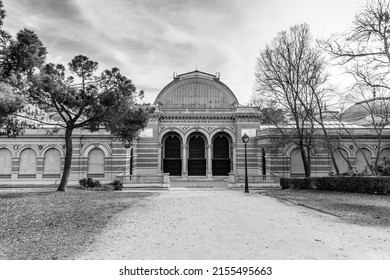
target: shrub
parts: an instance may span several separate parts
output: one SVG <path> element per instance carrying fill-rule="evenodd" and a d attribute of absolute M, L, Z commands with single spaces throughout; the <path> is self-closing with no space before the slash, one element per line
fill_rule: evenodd
<path fill-rule="evenodd" d="M 85 178 L 83 178 L 79 180 L 79 184 L 83 187 L 87 187 L 87 179 Z"/>
<path fill-rule="evenodd" d="M 114 190 L 118 190 L 121 191 L 123 187 L 123 182 L 120 181 L 120 180 L 116 180 L 113 182 Z"/>
<path fill-rule="evenodd" d="M 311 178 L 281 178 L 280 182 L 282 190 L 283 189 L 310 189 L 311 187 Z"/>
<path fill-rule="evenodd" d="M 390 177 L 386 177 L 382 176 L 376 177 L 371 176 L 367 177 L 353 176 L 354 177 L 344 176 L 338 177 L 321 177 L 299 178 L 281 178 L 281 186 L 283 190 L 288 188 L 292 189 L 296 188 L 301 189 L 315 189 L 329 191 L 351 192 L 356 193 L 375 194 L 386 195 L 390 195 Z"/>
<path fill-rule="evenodd" d="M 91 178 L 83 178 L 79 180 L 79 183 L 82 187 L 87 188 L 100 188 L 101 186 L 100 181 L 96 180 L 94 180 Z"/>

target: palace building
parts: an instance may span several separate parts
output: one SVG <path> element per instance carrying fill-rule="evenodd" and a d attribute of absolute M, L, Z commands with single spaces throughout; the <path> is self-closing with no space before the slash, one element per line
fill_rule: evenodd
<path fill-rule="evenodd" d="M 239 187 L 243 185 L 245 166 L 245 146 L 242 140 L 244 133 L 250 137 L 246 146 L 247 154 L 247 169 L 251 185 L 274 181 L 276 177 L 303 176 L 303 166 L 299 151 L 294 143 L 278 144 L 281 136 L 274 127 L 260 124 L 261 113 L 257 108 L 240 105 L 233 91 L 220 80 L 219 74 L 214 75 L 197 71 L 173 76 L 173 80 L 162 89 L 155 101 L 156 110 L 147 126 L 133 142 L 131 146 L 127 146 L 104 130 L 93 133 L 86 130 L 78 130 L 74 132 L 73 140 L 74 150 L 70 180 L 70 184 L 76 184 L 79 179 L 89 177 L 107 182 L 119 179 L 125 181 L 125 186 L 154 187 L 167 187 L 176 185 L 189 186 L 202 185 L 228 187 Z M 23 135 L 13 138 L 0 137 L 0 185 L 15 184 L 51 184 L 59 182 L 64 159 L 64 131 L 60 130 L 54 133 L 44 128 L 26 130 Z M 355 106 L 350 109 L 352 123 L 345 122 L 354 130 L 355 141 L 361 144 L 358 148 L 347 139 L 342 139 L 335 155 L 342 173 L 349 170 L 344 158 L 347 158 L 357 171 L 364 168 L 363 156 L 370 159 L 375 155 L 376 138 L 371 128 L 356 122 L 356 118 L 363 114 Z M 312 176 L 327 176 L 333 169 L 330 158 L 325 149 L 320 147 L 312 157 Z M 390 133 L 385 132 L 381 154 L 390 158 L 390 146 L 387 145 Z M 329 126 L 335 125 L 329 120 Z M 322 137 L 320 132 L 316 137 Z"/>

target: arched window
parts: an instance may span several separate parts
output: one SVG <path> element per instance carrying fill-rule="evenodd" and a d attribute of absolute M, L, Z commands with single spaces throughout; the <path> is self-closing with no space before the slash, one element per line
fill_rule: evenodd
<path fill-rule="evenodd" d="M 212 144 L 213 149 L 212 170 L 212 174 L 215 176 L 227 176 L 231 170 L 231 162 L 230 157 L 231 151 L 230 144 L 229 140 L 227 136 L 223 134 L 219 134 L 214 137 L 213 142 L 213 146 Z"/>
<path fill-rule="evenodd" d="M 356 157 L 355 166 L 357 172 L 360 173 L 363 171 L 368 171 L 369 169 L 368 165 L 370 164 L 370 165 L 372 164 L 371 159 L 371 153 L 368 149 L 362 148 L 363 149 L 359 149 L 356 153 Z"/>
<path fill-rule="evenodd" d="M 343 149 L 336 149 L 338 150 L 334 150 L 333 153 L 340 175 L 349 171 L 348 157 L 348 153 Z M 332 170 L 334 173 L 335 169 L 334 166 L 332 164 Z"/>
<path fill-rule="evenodd" d="M 105 164 L 105 157 L 104 153 L 101 149 L 97 148 L 94 148 L 89 152 L 88 157 L 88 177 L 95 178 L 104 178 Z"/>
<path fill-rule="evenodd" d="M 182 169 L 181 148 L 182 147 L 181 143 L 181 139 L 179 135 L 175 133 L 171 133 L 167 135 L 163 141 L 164 154 L 163 163 L 163 171 L 164 173 L 168 173 L 172 176 L 181 176 Z"/>
<path fill-rule="evenodd" d="M 390 149 L 388 148 L 384 148 L 386 149 L 382 149 L 379 154 L 379 163 L 383 163 L 384 159 L 384 158 L 388 160 L 390 160 Z"/>
<path fill-rule="evenodd" d="M 11 152 L 7 149 L 2 148 L 1 150 L 0 148 L 0 179 L 9 179 L 11 178 L 12 168 L 12 156 Z"/>
<path fill-rule="evenodd" d="M 33 149 L 29 148 L 27 148 L 21 152 L 20 157 L 19 171 L 18 178 L 36 178 L 37 161 L 36 160 L 36 153 Z"/>
<path fill-rule="evenodd" d="M 290 155 L 290 167 L 291 177 L 304 177 L 305 175 L 304 166 L 301 154 L 301 151 L 298 149 L 293 149 Z"/>
<path fill-rule="evenodd" d="M 44 159 L 44 169 L 43 178 L 58 178 L 60 177 L 61 169 L 61 155 L 59 151 L 57 149 L 51 148 L 45 152 Z"/>
<path fill-rule="evenodd" d="M 206 157 L 205 153 L 206 149 L 206 142 L 202 133 L 195 133 L 189 137 L 188 146 L 188 176 L 202 176 L 206 175 Z"/>

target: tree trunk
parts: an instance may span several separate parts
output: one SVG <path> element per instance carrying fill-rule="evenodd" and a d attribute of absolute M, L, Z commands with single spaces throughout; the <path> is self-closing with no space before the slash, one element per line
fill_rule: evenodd
<path fill-rule="evenodd" d="M 310 177 L 311 175 L 311 154 L 309 148 L 307 148 L 306 156 L 307 164 L 307 170 L 305 171 L 305 175 L 306 177 Z"/>
<path fill-rule="evenodd" d="M 70 173 L 72 157 L 73 150 L 72 139 L 73 128 L 71 128 L 67 127 L 65 133 L 65 150 L 66 152 L 63 172 L 60 184 L 57 190 L 58 191 L 65 191 L 66 187 L 67 186 Z"/>
<path fill-rule="evenodd" d="M 379 135 L 377 146 L 376 156 L 373 169 L 375 171 L 375 175 L 378 175 L 378 166 L 380 153 L 382 138 L 382 131 Z"/>
<path fill-rule="evenodd" d="M 340 176 L 340 174 L 338 166 L 334 156 L 332 146 L 328 135 L 325 126 L 323 124 L 322 119 L 320 124 L 323 130 L 324 135 L 328 151 L 331 158 L 331 160 L 335 170 L 336 176 Z"/>
<path fill-rule="evenodd" d="M 309 167 L 310 161 L 309 163 L 308 158 L 305 152 L 304 148 L 303 143 L 300 143 L 299 148 L 300 146 L 301 155 L 304 167 L 305 177 L 310 177 L 310 165 Z"/>

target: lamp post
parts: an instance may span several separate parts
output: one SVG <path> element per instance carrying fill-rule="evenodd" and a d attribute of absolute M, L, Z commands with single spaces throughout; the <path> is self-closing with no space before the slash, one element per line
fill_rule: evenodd
<path fill-rule="evenodd" d="M 242 141 L 243 141 L 245 148 L 245 193 L 249 193 L 248 179 L 247 170 L 247 144 L 249 140 L 249 136 L 245 133 L 242 137 Z"/>

